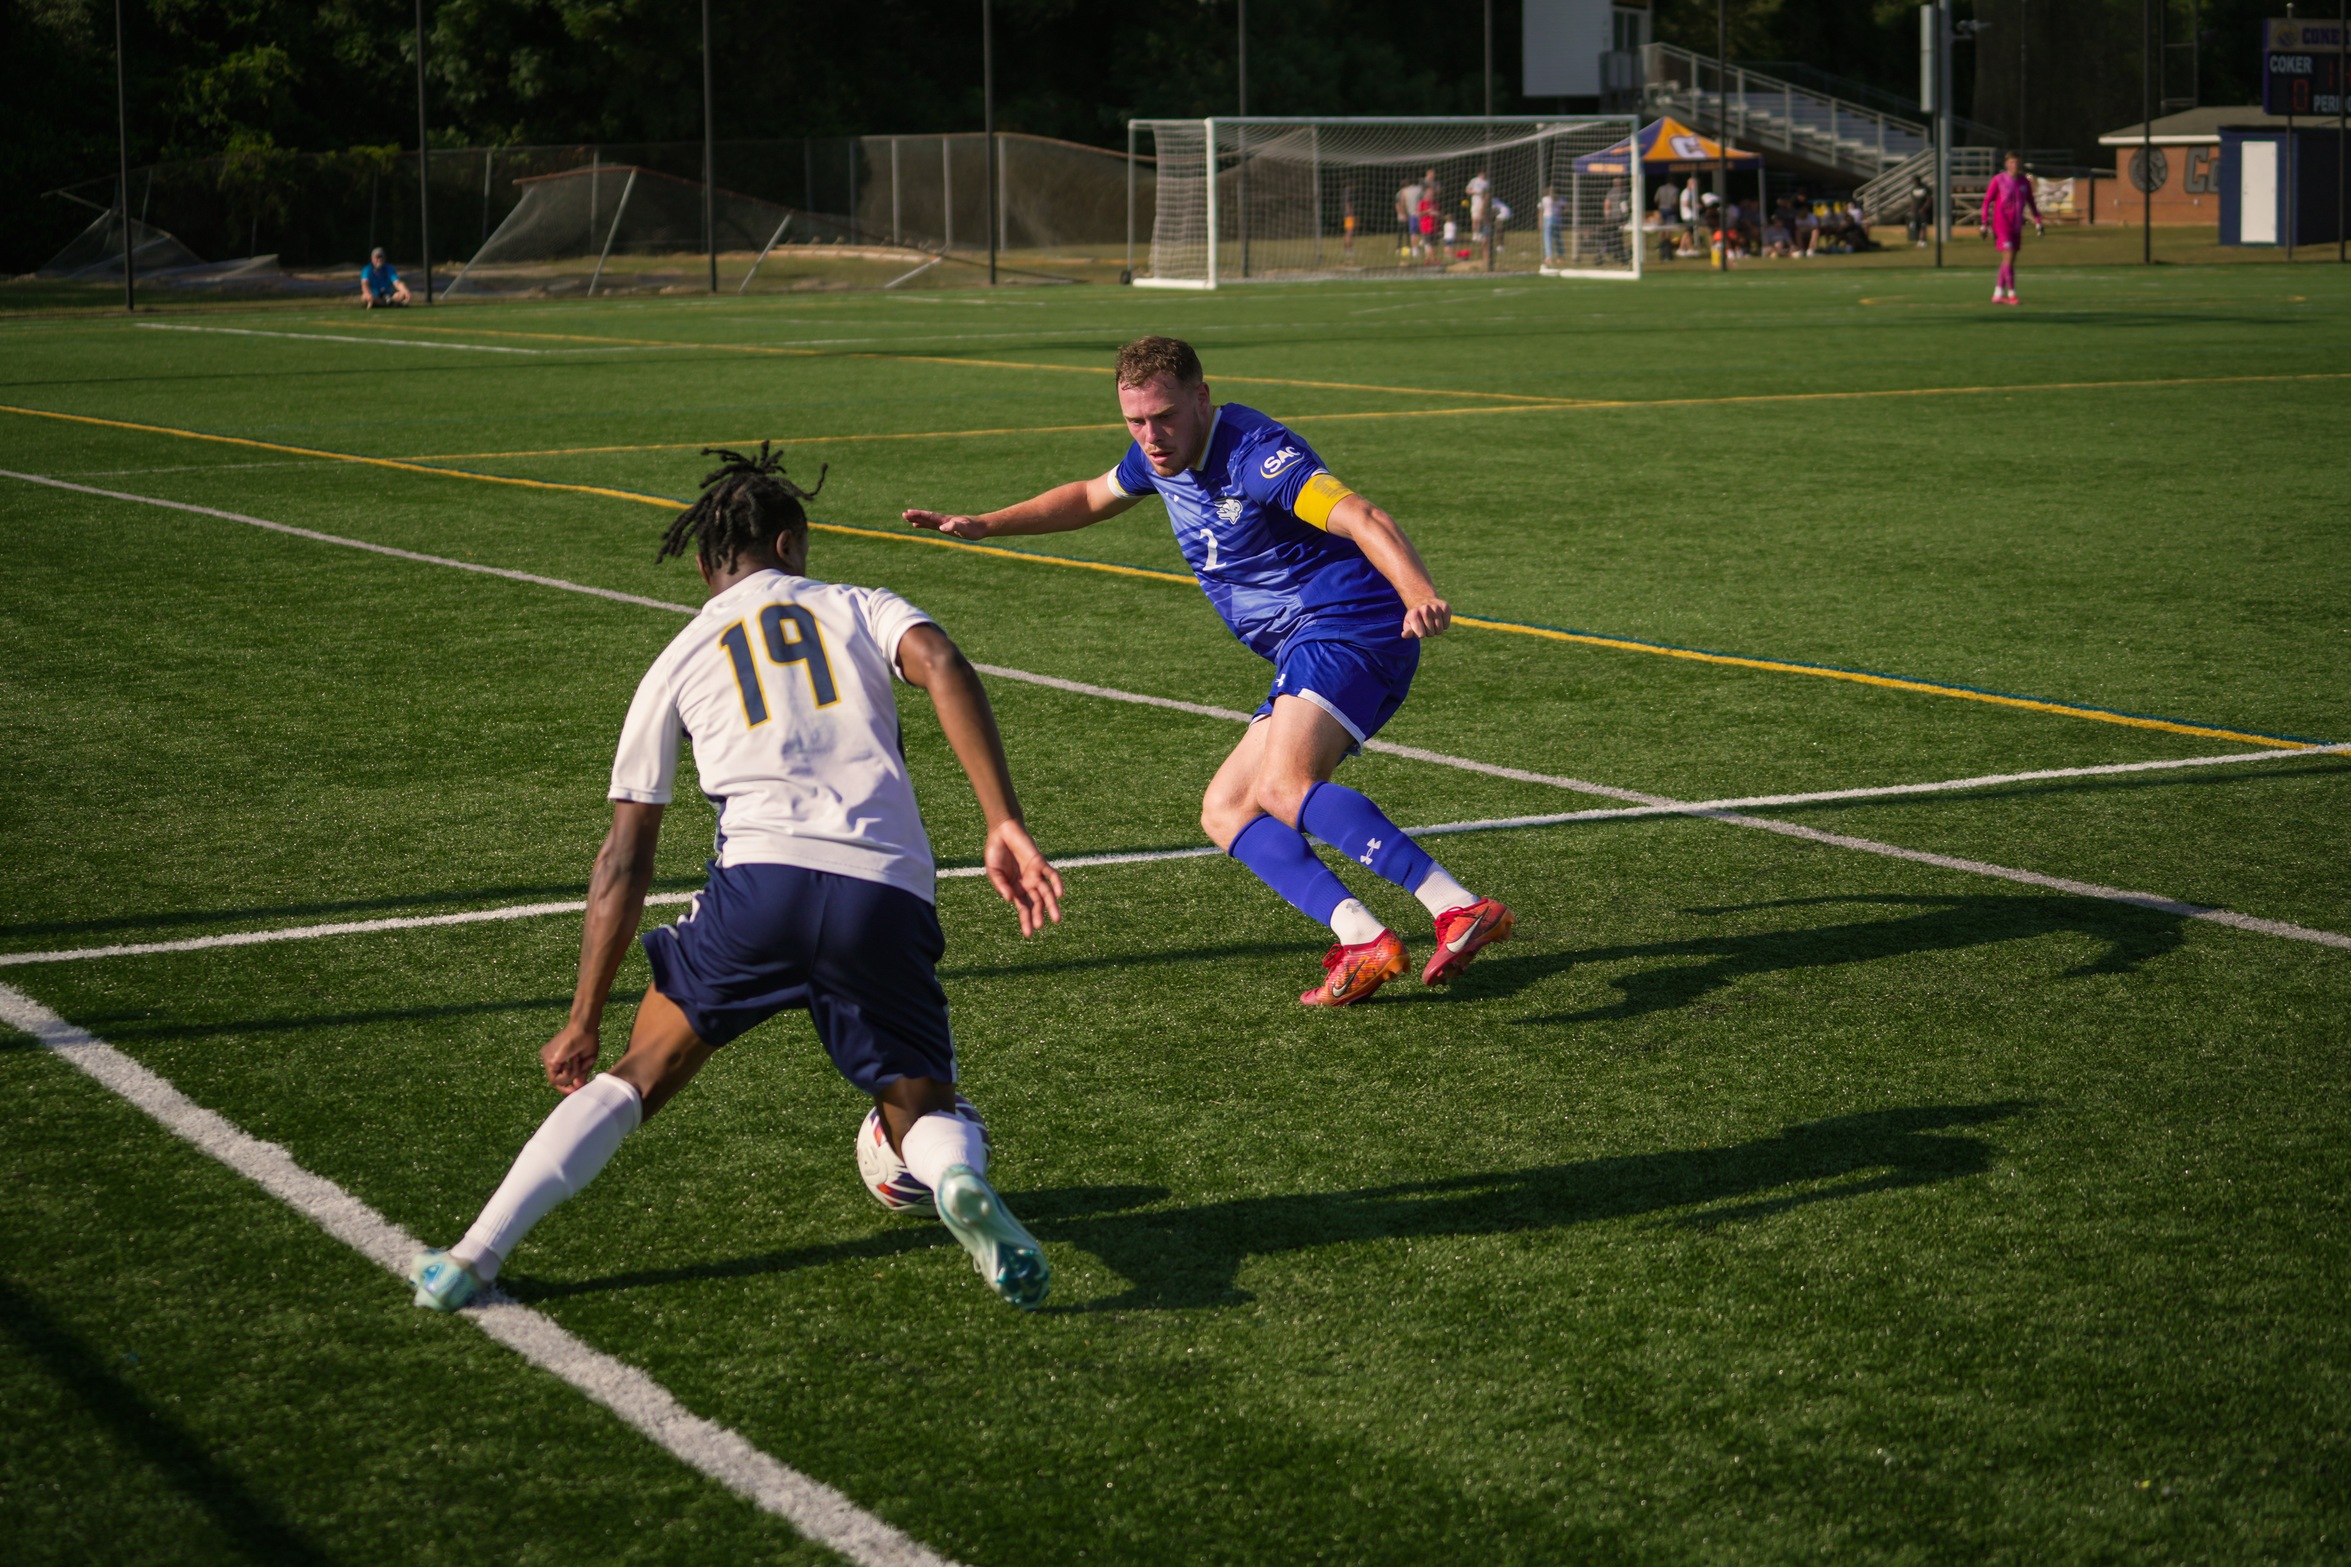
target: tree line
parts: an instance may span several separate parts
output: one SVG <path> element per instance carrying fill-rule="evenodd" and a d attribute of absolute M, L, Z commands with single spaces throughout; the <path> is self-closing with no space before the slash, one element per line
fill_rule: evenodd
<path fill-rule="evenodd" d="M 233 153 L 414 146 L 416 124 L 412 8 L 335 0 L 124 0 L 132 163 Z M 426 0 L 429 111 L 436 145 L 693 139 L 701 133 L 700 8 L 687 0 Z M 973 0 L 712 0 L 719 134 L 731 138 L 968 131 L 981 123 L 979 7 Z M 1230 113 L 1236 96 L 1235 0 L 1185 0 L 1128 9 L 1085 0 L 995 0 L 999 127 L 1118 147 L 1128 117 Z M 1251 11 L 1249 108 L 1265 114 L 1471 114 L 1482 110 L 1482 0 L 1257 0 Z M 0 237 L 0 272 L 34 267 L 89 217 L 41 192 L 110 173 L 115 163 L 114 10 L 93 0 L 0 0 L 0 53 L 11 87 L 0 99 L 0 201 L 15 218 Z M 2137 117 L 2138 0 L 1968 0 L 1990 27 L 1962 57 L 1962 100 L 2011 139 L 2093 155 L 2096 134 Z M 1799 61 L 1906 96 L 1916 94 L 1916 17 L 1908 0 L 1733 0 L 1726 8 L 1734 59 Z M 2257 0 L 2203 0 L 2204 52 L 2204 101 L 2244 101 L 2256 57 Z M 1563 105 L 1519 95 L 1520 0 L 1493 0 L 1496 112 L 1543 112 Z M 1655 35 L 1711 54 L 1718 12 L 1710 0 L 1656 0 Z M 2162 0 L 2184 38 L 2191 0 Z"/>

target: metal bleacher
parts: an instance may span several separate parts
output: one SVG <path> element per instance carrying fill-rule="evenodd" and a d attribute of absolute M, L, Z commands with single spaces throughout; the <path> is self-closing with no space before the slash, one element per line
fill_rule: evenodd
<path fill-rule="evenodd" d="M 1860 184 L 1884 174 L 1929 148 L 1931 135 L 1928 125 L 1737 65 L 1719 69 L 1716 61 L 1673 45 L 1652 43 L 1642 49 L 1643 107 L 1649 115 L 1668 114 L 1707 132 L 1724 126 L 1733 142 L 1751 150 L 1780 153 Z"/>
<path fill-rule="evenodd" d="M 1734 64 L 1722 69 L 1714 59 L 1673 45 L 1652 43 L 1640 50 L 1638 90 L 1645 115 L 1669 114 L 1708 134 L 1724 128 L 1733 144 L 1805 166 L 1822 177 L 1851 181 L 1865 210 L 1881 222 L 1906 209 L 1913 180 L 1932 182 L 1932 139 L 1929 125 L 1824 89 Z M 1995 152 L 1987 145 L 1954 146 L 1950 153 L 1954 212 L 1982 191 L 1994 169 Z M 1954 124 L 1958 140 L 1991 140 L 1991 129 L 1962 118 Z"/>

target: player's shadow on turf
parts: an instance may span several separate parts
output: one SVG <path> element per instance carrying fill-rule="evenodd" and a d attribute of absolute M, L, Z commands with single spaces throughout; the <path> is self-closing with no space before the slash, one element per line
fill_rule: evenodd
<path fill-rule="evenodd" d="M 1167 1211 L 1056 1216 L 1086 1205 L 1084 1191 L 1008 1195 L 1048 1243 L 1088 1251 L 1127 1280 L 1130 1288 L 1116 1296 L 1046 1311 L 1162 1310 L 1236 1305 L 1253 1299 L 1237 1282 L 1246 1259 L 1354 1242 L 1517 1233 L 1658 1214 L 1671 1224 L 1704 1227 L 1760 1218 L 1815 1203 L 1919 1186 L 1986 1171 L 1993 1161 L 1991 1144 L 1951 1130 L 1988 1124 L 2025 1112 L 2028 1104 L 1903 1107 L 1792 1126 L 1772 1136 L 1724 1147 L 1615 1156 L 1559 1165 L 1331 1193 L 1254 1197 Z"/>
<path fill-rule="evenodd" d="M 784 1273 L 854 1261 L 874 1261 L 955 1244 L 940 1225 L 907 1216 L 889 1222 L 889 1228 L 854 1239 L 752 1254 L 717 1262 L 636 1271 L 573 1281 L 553 1281 L 505 1272 L 499 1286 L 525 1304 L 577 1295 Z M 1170 1193 L 1163 1187 L 1126 1186 L 1082 1188 L 1022 1194 L 1020 1212 L 1028 1221 L 1106 1213 L 1164 1200 Z"/>
<path fill-rule="evenodd" d="M 1718 934 L 1627 946 L 1485 956 L 1453 985 L 1454 998 L 1463 1001 L 1509 995 L 1571 967 L 1655 959 L 1676 960 L 1613 978 L 1621 998 L 1613 1004 L 1516 1020 L 1525 1025 L 1625 1019 L 1691 1005 L 1741 979 L 1767 973 L 1856 964 L 2063 934 L 2086 936 L 2105 945 L 2095 958 L 2064 971 L 2067 977 L 2128 973 L 2180 946 L 2185 916 L 2100 900 L 2048 895 L 1971 894 L 1954 896 L 1870 894 L 1825 896 L 1684 910 L 1689 914 L 1713 917 L 1747 912 L 1841 904 L 1888 905 L 1916 910 L 1900 916 L 1762 931 Z"/>
<path fill-rule="evenodd" d="M 64 1394 L 123 1448 L 145 1460 L 157 1476 L 206 1514 L 239 1557 L 277 1563 L 330 1562 L 330 1555 L 291 1525 L 268 1499 L 250 1489 L 241 1477 L 215 1460 L 202 1442 L 121 1373 L 131 1356 L 112 1363 L 27 1293 L 0 1279 L 0 1336 L 12 1341 Z M 182 1541 L 193 1550 L 198 1541 Z"/>

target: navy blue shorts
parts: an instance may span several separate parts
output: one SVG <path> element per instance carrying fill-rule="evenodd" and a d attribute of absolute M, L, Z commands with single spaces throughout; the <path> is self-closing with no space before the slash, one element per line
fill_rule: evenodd
<path fill-rule="evenodd" d="M 658 991 L 678 1005 L 701 1041 L 722 1046 L 780 1011 L 805 1008 L 834 1065 L 852 1084 L 869 1095 L 903 1076 L 954 1082 L 957 1073 L 946 998 L 934 970 L 945 945 L 934 905 L 909 892 L 867 880 L 791 866 L 747 864 L 711 869 L 709 882 L 677 922 L 641 935 Z"/>
<path fill-rule="evenodd" d="M 1285 695 L 1301 698 L 1326 711 L 1348 731 L 1357 750 L 1393 717 L 1406 698 L 1420 658 L 1420 640 L 1401 636 L 1379 645 L 1325 640 L 1302 641 L 1284 649 L 1277 663 L 1277 676 L 1267 697 L 1252 719 L 1270 716 L 1276 698 Z"/>

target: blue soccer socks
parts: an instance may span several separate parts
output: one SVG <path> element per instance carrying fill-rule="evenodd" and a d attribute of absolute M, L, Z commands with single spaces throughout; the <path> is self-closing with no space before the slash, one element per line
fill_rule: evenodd
<path fill-rule="evenodd" d="M 1417 891 L 1435 867 L 1435 861 L 1365 796 L 1342 785 L 1322 781 L 1308 790 L 1300 807 L 1300 828 L 1335 847 L 1350 859 L 1411 893 Z"/>
<path fill-rule="evenodd" d="M 1253 819 L 1235 838 L 1228 852 L 1304 915 L 1321 925 L 1330 926 L 1335 909 L 1351 898 L 1344 884 L 1314 853 L 1300 832 L 1268 814 Z"/>

